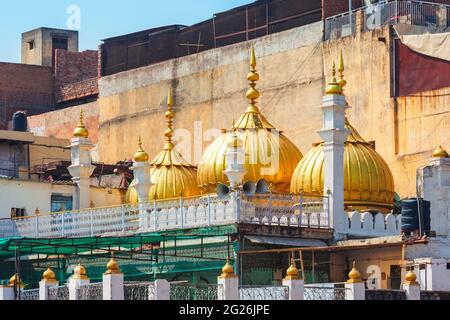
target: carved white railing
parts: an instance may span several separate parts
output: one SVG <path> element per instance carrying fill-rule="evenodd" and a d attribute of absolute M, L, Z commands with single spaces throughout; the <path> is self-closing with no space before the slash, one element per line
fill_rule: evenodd
<path fill-rule="evenodd" d="M 136 205 L 127 205 L 105 208 L 98 208 L 34 216 L 0 221 L 0 237 L 54 238 L 69 237 L 81 237 L 132 234 L 223 225 L 241 222 L 254 224 L 314 228 L 330 228 L 330 223 L 327 197 L 305 197 L 301 195 L 277 194 L 267 194 L 250 197 L 232 195 L 224 198 L 213 195 L 191 198 L 149 202 Z"/>

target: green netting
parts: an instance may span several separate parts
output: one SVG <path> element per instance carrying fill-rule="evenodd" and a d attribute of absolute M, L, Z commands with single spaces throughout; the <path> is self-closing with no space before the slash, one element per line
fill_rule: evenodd
<path fill-rule="evenodd" d="M 0 239 L 0 257 L 3 261 L 0 265 L 0 279 L 9 279 L 16 269 L 15 253 L 20 249 L 20 275 L 27 287 L 37 287 L 43 273 L 49 266 L 53 268 L 60 282 L 66 282 L 71 275 L 75 266 L 79 263 L 86 267 L 88 275 L 94 282 L 101 281 L 106 265 L 110 258 L 110 249 L 115 252 L 126 281 L 151 280 L 164 278 L 173 281 L 192 279 L 214 279 L 224 264 L 224 260 L 235 252 L 234 243 L 229 242 L 229 235 L 236 233 L 236 225 L 185 230 L 163 233 L 154 233 L 123 237 L 78 238 L 68 239 L 28 239 L 22 238 Z M 150 248 L 142 250 L 147 245 L 158 244 L 156 249 Z"/>

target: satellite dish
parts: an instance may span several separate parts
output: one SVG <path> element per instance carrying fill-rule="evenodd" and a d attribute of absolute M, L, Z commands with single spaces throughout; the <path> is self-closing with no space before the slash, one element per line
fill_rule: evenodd
<path fill-rule="evenodd" d="M 264 179 L 261 179 L 257 182 L 256 187 L 256 193 L 261 194 L 265 194 L 269 192 L 269 186 L 268 182 Z"/>
<path fill-rule="evenodd" d="M 242 188 L 243 191 L 246 196 L 251 196 L 255 195 L 256 191 L 256 185 L 252 181 L 249 181 L 245 182 Z"/>
<path fill-rule="evenodd" d="M 216 189 L 216 192 L 219 197 L 223 198 L 229 195 L 230 193 L 230 189 L 227 185 L 219 183 Z"/>

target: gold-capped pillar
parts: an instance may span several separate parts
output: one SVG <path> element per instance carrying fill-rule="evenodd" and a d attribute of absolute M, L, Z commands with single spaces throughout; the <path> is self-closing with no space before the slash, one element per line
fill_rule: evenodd
<path fill-rule="evenodd" d="M 433 153 L 428 165 L 425 166 L 418 169 L 417 176 L 418 195 L 424 199 L 431 202 L 431 230 L 436 231 L 436 235 L 442 237 L 450 238 L 450 212 L 449 208 L 450 204 L 450 158 L 448 153 L 443 146 L 438 146 Z"/>
<path fill-rule="evenodd" d="M 107 270 L 103 276 L 103 300 L 112 301 L 110 300 L 117 301 L 124 300 L 124 275 L 121 271 L 118 263 L 113 255 L 111 259 L 107 265 Z"/>
<path fill-rule="evenodd" d="M 90 280 L 87 274 L 85 267 L 80 264 L 78 264 L 74 269 L 73 275 L 69 278 L 68 284 L 69 292 L 69 300 L 80 300 L 79 291 L 78 289 L 83 286 L 89 285 L 90 284 Z"/>
<path fill-rule="evenodd" d="M 286 273 L 286 277 L 283 280 L 283 286 L 288 287 L 289 289 L 289 300 L 304 300 L 304 281 L 301 277 L 299 272 L 296 266 L 294 259 L 292 259 L 291 264 Z"/>
<path fill-rule="evenodd" d="M 218 300 L 239 300 L 239 280 L 238 276 L 234 274 L 234 269 L 230 262 L 229 258 L 227 258 L 225 266 L 222 269 L 222 274 L 218 278 L 219 291 L 218 292 Z"/>
<path fill-rule="evenodd" d="M 144 204 L 149 201 L 149 192 L 152 185 L 151 180 L 150 167 L 149 160 L 149 156 L 144 150 L 142 146 L 142 141 L 140 136 L 138 141 L 139 148 L 134 156 L 134 161 L 132 169 L 134 177 L 133 183 L 129 186 L 135 189 L 137 194 L 138 199 L 140 216 L 140 227 L 141 231 L 145 231 L 149 228 L 148 217 Z"/>
<path fill-rule="evenodd" d="M 74 210 L 85 209 L 90 207 L 90 178 L 95 169 L 92 163 L 91 155 L 90 151 L 94 146 L 89 139 L 89 133 L 84 124 L 83 111 L 80 111 L 80 122 L 74 132 L 70 147 L 71 149 L 71 165 L 67 168 L 72 177 L 72 180 L 77 184 L 77 188 L 73 203 Z"/>
<path fill-rule="evenodd" d="M 318 132 L 324 142 L 324 196 L 328 196 L 329 200 L 329 219 L 330 225 L 334 230 L 335 239 L 343 238 L 348 227 L 348 219 L 344 209 L 344 153 L 345 143 L 350 133 L 346 128 L 345 121 L 345 111 L 349 107 L 343 95 L 343 90 L 336 78 L 336 69 L 333 62 L 332 79 L 326 89 L 326 94 L 323 98 L 321 107 L 323 116 L 323 128 Z M 340 67 L 343 76 L 343 61 Z"/>
<path fill-rule="evenodd" d="M 56 278 L 55 272 L 49 267 L 43 274 L 43 277 L 39 284 L 39 300 L 49 300 L 49 296 L 48 292 L 50 287 L 51 288 L 58 287 L 59 283 Z"/>
<path fill-rule="evenodd" d="M 349 274 L 349 279 L 345 284 L 345 292 L 346 300 L 365 300 L 365 284 L 362 280 L 360 272 L 357 270 L 356 266 L 356 262 L 353 262 L 353 268 Z"/>

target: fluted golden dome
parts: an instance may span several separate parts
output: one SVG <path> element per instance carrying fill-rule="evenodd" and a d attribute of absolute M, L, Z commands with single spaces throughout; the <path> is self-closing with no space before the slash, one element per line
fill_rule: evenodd
<path fill-rule="evenodd" d="M 227 258 L 225 266 L 222 269 L 222 273 L 220 277 L 221 278 L 234 278 L 238 277 L 234 274 L 234 269 L 232 265 L 230 263 L 229 258 Z"/>
<path fill-rule="evenodd" d="M 105 273 L 106 275 L 113 274 L 121 274 L 120 268 L 118 263 L 117 262 L 113 256 L 109 262 L 108 262 L 107 266 L 107 270 Z"/>
<path fill-rule="evenodd" d="M 332 80 L 329 84 L 326 89 L 326 94 L 329 95 L 337 94 L 338 95 L 342 95 L 343 91 L 343 89 L 340 83 L 345 84 L 342 82 L 346 80 L 342 79 L 341 80 L 340 82 L 337 82 L 336 75 L 336 68 L 334 63 L 333 62 Z"/>
<path fill-rule="evenodd" d="M 256 69 L 256 57 L 252 48 L 251 57 L 251 70 L 247 77 L 250 82 L 250 88 L 247 93 L 247 97 L 251 102 L 246 111 L 235 124 L 233 130 L 225 132 L 206 149 L 199 164 L 197 179 L 200 186 L 204 192 L 211 193 L 215 192 L 218 183 L 227 183 L 228 179 L 224 173 L 227 167 L 226 158 L 226 151 L 235 132 L 238 138 L 235 142 L 241 144 L 245 152 L 244 168 L 246 172 L 244 180 L 256 181 L 263 178 L 271 184 L 272 190 L 280 192 L 289 192 L 291 177 L 302 156 L 298 148 L 287 138 L 283 134 L 278 132 L 272 124 L 261 114 L 256 101 L 260 95 L 256 87 L 256 81 L 260 79 Z"/>
<path fill-rule="evenodd" d="M 168 123 L 168 128 L 165 133 L 167 140 L 165 147 L 156 157 L 151 164 L 150 172 L 152 185 L 149 192 L 149 200 L 160 200 L 178 198 L 181 196 L 186 197 L 193 197 L 201 194 L 197 181 L 197 168 L 186 161 L 180 153 L 176 150 L 172 140 L 174 131 L 173 126 L 174 115 L 173 108 L 173 97 L 170 89 L 168 99 L 168 110 L 165 115 Z M 126 202 L 134 204 L 138 203 L 138 196 L 136 190 L 130 187 L 126 195 Z"/>
<path fill-rule="evenodd" d="M 74 268 L 74 272 L 73 277 L 75 279 L 83 280 L 87 280 L 89 279 L 87 275 L 87 273 L 85 267 L 80 264 L 79 264 Z"/>
<path fill-rule="evenodd" d="M 347 140 L 344 153 L 344 193 L 345 205 L 360 210 L 378 210 L 382 212 L 387 212 L 391 210 L 393 206 L 395 189 L 394 188 L 394 179 L 389 167 L 382 157 L 373 149 L 372 145 L 367 142 L 362 138 L 354 127 L 352 127 L 346 118 L 346 127 L 351 133 Z M 291 193 L 301 193 L 320 196 L 324 194 L 324 150 L 323 143 L 320 143 L 311 150 L 302 160 L 299 164 L 292 178 L 291 187 Z"/>
<path fill-rule="evenodd" d="M 22 280 L 19 275 L 20 274 L 15 274 L 10 278 L 9 282 L 9 286 L 23 287 L 24 287 L 23 281 Z"/>
<path fill-rule="evenodd" d="M 417 282 L 417 276 L 415 274 L 411 269 L 406 275 L 405 278 L 405 284 L 416 284 Z"/>
<path fill-rule="evenodd" d="M 285 280 L 296 280 L 300 279 L 300 277 L 299 272 L 295 264 L 295 262 L 293 258 L 291 261 L 291 264 L 287 271 Z"/>
<path fill-rule="evenodd" d="M 76 138 L 87 138 L 89 137 L 89 133 L 87 129 L 84 124 L 83 115 L 83 110 L 81 110 L 80 115 L 80 122 L 76 129 L 75 128 L 73 136 Z"/>
<path fill-rule="evenodd" d="M 349 276 L 349 281 L 348 279 L 347 283 L 361 283 L 362 281 L 361 275 L 359 271 L 356 268 L 356 262 L 353 262 L 353 267 L 348 276 Z"/>

